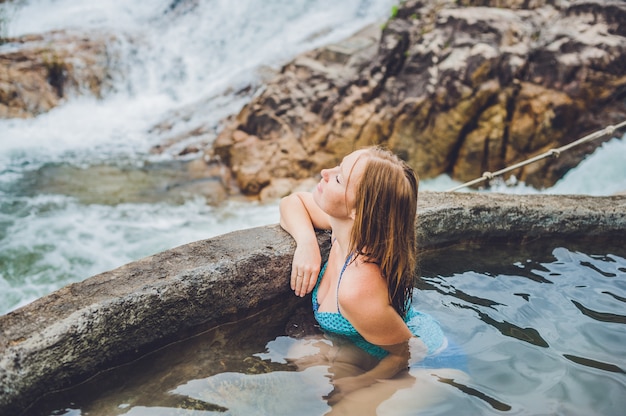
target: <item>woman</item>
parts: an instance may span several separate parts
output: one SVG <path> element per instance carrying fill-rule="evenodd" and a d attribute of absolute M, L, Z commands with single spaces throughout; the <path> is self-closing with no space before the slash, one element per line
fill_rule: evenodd
<path fill-rule="evenodd" d="M 371 360 L 361 359 L 360 371 L 334 371 L 335 394 L 343 395 L 375 383 L 381 379 L 390 379 L 408 368 L 409 361 L 420 361 L 426 356 L 446 347 L 446 340 L 437 323 L 428 315 L 418 312 L 410 307 L 416 267 L 416 247 L 415 224 L 418 186 L 418 179 L 410 167 L 390 152 L 376 147 L 356 151 L 346 156 L 338 167 L 321 170 L 322 179 L 312 193 L 296 193 L 284 198 L 280 203 L 281 226 L 292 235 L 297 245 L 292 263 L 291 286 L 297 296 L 302 296 L 313 291 L 313 305 L 315 316 L 324 332 L 348 340 L 359 348 Z M 328 259 L 321 271 L 321 254 L 314 229 L 332 230 L 332 242 Z"/>

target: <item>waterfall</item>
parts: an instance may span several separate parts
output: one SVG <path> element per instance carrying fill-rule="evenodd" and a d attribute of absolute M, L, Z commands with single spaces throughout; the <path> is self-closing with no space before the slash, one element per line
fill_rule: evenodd
<path fill-rule="evenodd" d="M 256 91 L 265 73 L 274 71 L 297 54 L 346 37 L 370 23 L 384 22 L 396 0 L 149 0 L 133 2 L 122 0 L 81 1 L 77 0 L 17 0 L 0 4 L 0 18 L 7 18 L 0 35 L 16 36 L 62 31 L 80 34 L 95 32 L 112 34 L 112 82 L 101 98 L 78 94 L 68 97 L 61 105 L 32 119 L 0 119 L 0 314 L 16 308 L 65 285 L 175 246 L 238 229 L 278 222 L 277 205 L 234 201 L 215 207 L 199 198 L 178 203 L 167 202 L 85 203 L 71 195 L 45 191 L 40 182 L 54 185 L 54 172 L 71 166 L 74 176 L 92 165 L 140 166 L 173 158 L 169 153 L 154 154 L 150 149 L 165 138 L 155 127 L 164 120 L 172 120 L 171 136 L 203 124 L 217 131 L 219 120 L 238 111 Z M 551 191 L 600 195 L 626 190 L 625 139 L 608 142 L 557 184 Z M 450 179 L 442 178 L 424 182 L 421 189 L 445 188 Z M 9 43 L 0 46 L 4 52 L 20 46 Z M 533 192 L 520 184 L 512 189 L 517 192 Z M 101 192 L 96 182 L 88 192 Z"/>

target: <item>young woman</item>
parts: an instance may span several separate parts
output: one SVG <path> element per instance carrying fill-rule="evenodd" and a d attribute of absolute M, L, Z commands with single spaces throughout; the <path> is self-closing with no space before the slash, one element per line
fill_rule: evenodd
<path fill-rule="evenodd" d="M 409 362 L 418 362 L 428 355 L 433 355 L 446 346 L 446 338 L 433 318 L 410 307 L 416 267 L 416 241 L 415 230 L 418 178 L 410 167 L 389 151 L 375 147 L 356 151 L 346 156 L 339 166 L 321 171 L 322 178 L 313 193 L 295 193 L 283 199 L 280 204 L 281 226 L 294 237 L 297 245 L 292 263 L 291 286 L 298 297 L 312 292 L 314 314 L 321 328 L 340 345 L 353 345 L 341 364 L 337 360 L 335 351 L 333 376 L 334 394 L 343 395 L 373 384 L 379 380 L 392 378 L 408 368 Z M 322 267 L 320 250 L 314 229 L 332 230 L 332 241 L 328 259 Z"/>

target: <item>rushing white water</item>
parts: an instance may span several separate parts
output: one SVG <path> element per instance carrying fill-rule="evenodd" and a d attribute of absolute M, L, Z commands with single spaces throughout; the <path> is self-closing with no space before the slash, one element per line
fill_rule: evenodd
<path fill-rule="evenodd" d="M 238 229 L 278 222 L 277 205 L 234 202 L 213 208 L 199 198 L 180 205 L 164 203 L 85 204 L 68 195 L 28 193 L 28 174 L 50 164 L 89 166 L 101 163 L 141 164 L 170 157 L 150 155 L 150 147 L 164 140 L 162 136 L 150 131 L 156 124 L 181 113 L 170 135 L 201 125 L 212 125 L 215 129 L 222 118 L 238 111 L 249 96 L 233 93 L 259 81 L 262 66 L 275 69 L 298 53 L 342 38 L 373 22 L 383 22 L 396 0 L 203 0 L 147 0 L 143 1 L 105 0 L 90 2 L 75 0 L 23 0 L 0 5 L 0 18 L 9 17 L 4 29 L 10 37 L 63 29 L 76 33 L 97 32 L 112 33 L 116 35 L 113 86 L 101 100 L 87 96 L 71 96 L 60 106 L 33 119 L 0 120 L 0 314 L 5 313 L 65 285 L 171 247 Z M 552 189 L 559 192 L 605 194 L 626 190 L 624 138 L 607 144 Z M 422 189 L 446 189 L 450 182 L 441 178 L 423 183 Z M 6 44 L 0 50 L 9 50 L 16 45 Z"/>
<path fill-rule="evenodd" d="M 111 205 L 83 204 L 70 196 L 28 193 L 26 175 L 44 166 L 57 163 L 83 167 L 101 163 L 143 164 L 147 161 L 169 157 L 150 155 L 150 147 L 164 139 L 158 134 L 150 133 L 152 127 L 166 119 L 177 118 L 171 135 L 201 125 L 216 125 L 223 117 L 237 112 L 248 97 L 231 93 L 256 82 L 262 66 L 276 69 L 298 53 L 341 39 L 371 23 L 385 21 L 391 10 L 393 0 L 270 0 L 261 2 L 253 0 L 157 0 L 134 2 L 115 0 L 88 2 L 77 0 L 24 0 L 0 5 L 0 17 L 9 18 L 2 34 L 13 36 L 57 30 L 114 33 L 117 39 L 111 47 L 115 53 L 113 87 L 102 100 L 86 96 L 71 97 L 62 105 L 33 119 L 0 120 L 0 313 L 5 313 L 64 285 L 174 246 L 238 229 L 278 222 L 276 204 L 265 205 L 232 202 L 220 207 L 209 207 L 200 198 L 181 205 L 144 203 Z M 16 45 L 4 44 L 0 50 L 9 50 Z"/>
<path fill-rule="evenodd" d="M 626 134 L 620 138 L 616 137 L 604 142 L 601 146 L 579 163 L 577 167 L 571 170 L 553 186 L 547 189 L 539 190 L 517 181 L 513 177 L 508 183 L 495 179 L 487 191 L 514 194 L 551 194 L 555 195 L 572 194 L 599 196 L 608 196 L 626 192 Z M 453 180 L 448 175 L 443 175 L 437 178 L 421 181 L 421 188 L 436 191 L 445 191 L 462 184 Z M 470 191 L 466 188 L 459 191 Z M 580 138 L 574 137 L 572 141 Z"/>

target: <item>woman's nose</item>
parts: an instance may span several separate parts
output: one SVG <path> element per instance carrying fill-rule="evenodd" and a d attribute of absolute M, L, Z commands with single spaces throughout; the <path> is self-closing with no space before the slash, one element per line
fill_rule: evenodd
<path fill-rule="evenodd" d="M 327 181 L 328 180 L 329 172 L 331 170 L 327 169 L 322 169 L 321 171 L 321 175 L 323 179 Z"/>

